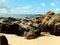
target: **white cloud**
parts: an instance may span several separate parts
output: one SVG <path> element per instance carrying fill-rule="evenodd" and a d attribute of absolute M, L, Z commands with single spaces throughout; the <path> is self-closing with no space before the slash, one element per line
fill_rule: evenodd
<path fill-rule="evenodd" d="M 21 14 L 29 12 L 31 10 L 32 6 L 31 5 L 27 5 L 27 6 L 20 7 L 16 6 L 16 7 L 4 6 L 0 6 L 0 13 L 5 13 L 3 14 L 7 13 L 8 15 L 8 13 L 15 14 L 19 14 L 23 13 Z"/>
<path fill-rule="evenodd" d="M 14 7 L 17 9 L 29 9 L 33 7 L 30 5 L 26 5 L 28 6 L 18 7 Z"/>
<path fill-rule="evenodd" d="M 55 3 L 53 2 L 52 1 L 51 6 L 55 6 Z"/>
<path fill-rule="evenodd" d="M 60 9 L 58 8 L 56 8 L 55 11 L 59 11 Z"/>
<path fill-rule="evenodd" d="M 1 10 L 0 8 L 0 13 L 4 13 L 4 14 L 8 12 L 7 9 L 3 8 Z"/>
<path fill-rule="evenodd" d="M 8 0 L 0 0 L 0 3 L 6 2 Z"/>
<path fill-rule="evenodd" d="M 14 9 L 11 9 L 11 13 L 15 13 L 18 14 L 21 13 L 19 14 L 24 13 L 30 12 L 28 11 L 33 7 L 30 5 L 26 5 L 28 6 L 18 7 L 14 7 Z"/>
<path fill-rule="evenodd" d="M 41 6 L 44 7 L 46 6 L 45 3 L 41 3 Z"/>

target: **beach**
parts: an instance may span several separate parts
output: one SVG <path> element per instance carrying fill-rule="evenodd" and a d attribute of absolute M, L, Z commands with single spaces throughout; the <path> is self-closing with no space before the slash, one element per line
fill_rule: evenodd
<path fill-rule="evenodd" d="M 7 37 L 9 45 L 60 45 L 60 36 L 56 36 L 52 35 L 48 36 L 41 36 L 35 39 L 29 39 L 31 40 L 26 39 L 23 37 L 18 36 L 13 34 L 2 34 L 5 35 Z"/>

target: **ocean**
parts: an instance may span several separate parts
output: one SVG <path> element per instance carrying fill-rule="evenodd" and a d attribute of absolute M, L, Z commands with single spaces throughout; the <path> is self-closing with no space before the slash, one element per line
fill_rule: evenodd
<path fill-rule="evenodd" d="M 31 18 L 39 16 L 41 16 L 41 14 L 0 14 L 0 17 L 8 17 L 19 18 L 23 18 L 27 17 Z"/>
<path fill-rule="evenodd" d="M 40 14 L 0 14 L 0 18 L 2 17 L 7 18 L 9 17 L 16 18 L 18 19 L 27 17 L 32 18 L 37 17 L 42 15 Z M 0 19 L 0 22 L 1 23 L 2 23 L 4 19 Z"/>

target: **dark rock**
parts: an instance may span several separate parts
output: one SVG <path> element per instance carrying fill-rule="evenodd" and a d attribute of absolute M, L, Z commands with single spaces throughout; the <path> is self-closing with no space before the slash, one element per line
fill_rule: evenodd
<path fill-rule="evenodd" d="M 28 39 L 33 39 L 39 36 L 40 36 L 40 32 L 42 32 L 38 29 L 30 28 L 31 29 L 27 29 L 24 33 L 25 38 Z"/>
<path fill-rule="evenodd" d="M 3 24 L 11 24 L 12 21 L 17 21 L 17 19 L 9 17 L 10 18 L 6 18 L 3 20 Z"/>
<path fill-rule="evenodd" d="M 0 23 L 0 32 L 1 34 L 2 23 Z"/>
<path fill-rule="evenodd" d="M 6 37 L 3 35 L 1 36 L 0 37 L 0 45 L 8 45 L 8 41 Z"/>
<path fill-rule="evenodd" d="M 7 25 L 9 24 L 3 24 L 1 29 L 1 33 L 13 34 L 19 34 L 20 35 L 19 29 L 19 25 L 17 24 Z"/>

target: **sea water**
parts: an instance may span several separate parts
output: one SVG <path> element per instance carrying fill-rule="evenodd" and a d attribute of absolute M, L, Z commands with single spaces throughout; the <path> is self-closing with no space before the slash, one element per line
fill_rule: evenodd
<path fill-rule="evenodd" d="M 27 17 L 32 18 L 37 16 L 41 16 L 41 14 L 0 14 L 0 17 L 9 17 L 18 18 L 22 18 Z"/>

